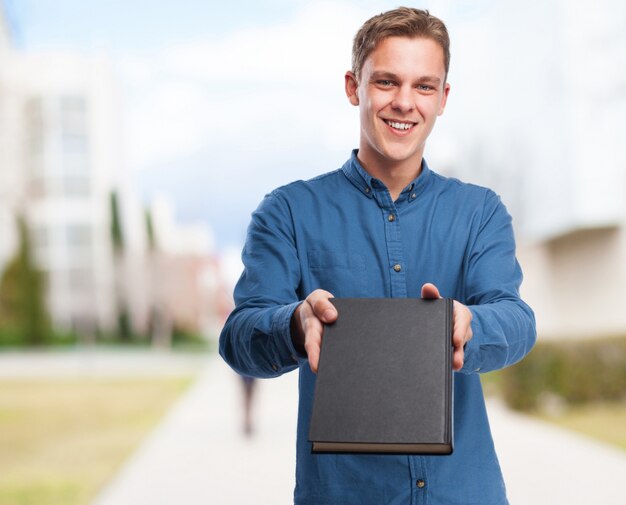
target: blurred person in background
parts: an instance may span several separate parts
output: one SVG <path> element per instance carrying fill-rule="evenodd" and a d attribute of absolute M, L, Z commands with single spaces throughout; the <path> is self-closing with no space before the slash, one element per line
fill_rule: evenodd
<path fill-rule="evenodd" d="M 256 387 L 256 382 L 255 378 L 247 375 L 241 375 L 240 374 L 243 392 L 243 433 L 248 437 L 252 435 L 254 430 L 253 419 L 252 412 L 253 414 L 253 400 Z"/>
<path fill-rule="evenodd" d="M 298 368 L 300 372 L 295 503 L 301 505 L 463 504 L 498 505 L 509 503 L 488 423 L 479 373 L 502 368 L 523 359 L 537 338 L 533 312 L 518 296 L 523 273 L 516 259 L 511 217 L 497 195 L 492 190 L 437 175 L 423 158 L 426 141 L 446 105 L 450 88 L 447 79 L 450 57 L 448 32 L 443 22 L 422 9 L 400 8 L 370 18 L 354 38 L 352 68 L 345 76 L 345 92 L 350 103 L 360 109 L 360 146 L 341 168 L 307 181 L 297 181 L 269 193 L 253 214 L 243 254 L 245 269 L 234 291 L 236 305 L 220 335 L 220 353 L 236 372 L 257 377 L 274 377 Z M 331 323 L 341 316 L 328 300 L 332 297 L 398 298 L 447 296 L 454 299 L 453 345 L 455 450 L 451 456 L 336 454 L 313 454 L 307 437 L 324 323 Z M 306 103 L 295 104 L 306 114 Z"/>

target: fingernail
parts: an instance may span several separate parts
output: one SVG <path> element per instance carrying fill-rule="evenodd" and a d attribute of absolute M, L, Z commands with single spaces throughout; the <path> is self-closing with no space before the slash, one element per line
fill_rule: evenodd
<path fill-rule="evenodd" d="M 328 321 L 328 320 L 332 319 L 335 315 L 335 313 L 333 310 L 329 309 L 327 309 L 324 313 L 323 315 L 324 319 Z"/>

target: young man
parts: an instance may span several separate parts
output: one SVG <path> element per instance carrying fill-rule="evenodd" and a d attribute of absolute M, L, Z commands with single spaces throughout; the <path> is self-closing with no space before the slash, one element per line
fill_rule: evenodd
<path fill-rule="evenodd" d="M 220 338 L 220 354 L 239 373 L 270 378 L 299 367 L 299 407 L 295 504 L 305 505 L 462 504 L 498 505 L 507 503 L 505 489 L 491 437 L 478 373 L 501 368 L 520 360 L 535 343 L 534 313 L 518 296 L 522 273 L 516 259 L 511 219 L 497 195 L 490 190 L 443 177 L 430 170 L 423 157 L 425 143 L 438 116 L 443 113 L 450 88 L 447 77 L 450 56 L 448 34 L 443 23 L 425 11 L 403 7 L 374 17 L 364 24 L 354 39 L 353 68 L 344 76 L 347 99 L 360 110 L 360 146 L 342 168 L 308 181 L 298 181 L 271 192 L 253 214 L 243 254 L 245 269 L 235 291 L 236 308 L 230 316 Z M 441 297 L 454 297 L 454 414 L 455 450 L 451 456 L 354 455 L 312 454 L 307 438 L 316 373 L 325 323 L 340 317 L 327 299 L 331 297 Z"/>

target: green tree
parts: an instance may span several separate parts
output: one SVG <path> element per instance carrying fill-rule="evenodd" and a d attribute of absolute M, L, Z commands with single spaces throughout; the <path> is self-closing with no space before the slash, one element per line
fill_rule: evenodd
<path fill-rule="evenodd" d="M 132 337 L 132 328 L 130 315 L 124 294 L 123 286 L 124 282 L 123 267 L 125 245 L 119 205 L 118 196 L 116 191 L 110 192 L 110 230 L 113 247 L 115 275 L 115 292 L 117 308 L 117 329 L 119 337 L 123 341 L 130 341 Z"/>
<path fill-rule="evenodd" d="M 9 263 L 0 280 L 0 318 L 7 334 L 12 334 L 15 344 L 40 345 L 50 341 L 52 333 L 50 320 L 45 301 L 45 278 L 43 273 L 37 268 L 33 259 L 31 243 L 26 219 L 21 215 L 16 218 L 19 238 L 18 249 L 15 256 Z"/>
<path fill-rule="evenodd" d="M 149 209 L 145 209 L 144 213 L 148 248 L 150 252 L 154 252 L 156 249 L 156 239 L 153 220 L 151 211 Z"/>
<path fill-rule="evenodd" d="M 171 314 L 165 301 L 163 287 L 158 279 L 160 271 L 161 260 L 157 242 L 157 237 L 152 214 L 150 210 L 146 209 L 144 215 L 144 219 L 147 242 L 147 256 L 150 308 L 150 312 L 149 331 L 153 347 L 166 348 L 171 347 L 173 335 L 173 324 Z"/>
<path fill-rule="evenodd" d="M 111 221 L 110 228 L 111 238 L 113 245 L 114 252 L 117 254 L 122 254 L 124 249 L 124 239 L 122 229 L 117 191 L 112 191 L 110 194 L 110 205 Z"/>

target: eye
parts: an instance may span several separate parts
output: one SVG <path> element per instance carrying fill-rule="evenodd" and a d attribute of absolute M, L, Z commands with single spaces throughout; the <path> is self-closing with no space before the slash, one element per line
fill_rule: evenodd
<path fill-rule="evenodd" d="M 390 87 L 394 85 L 393 81 L 387 79 L 377 80 L 377 84 L 382 87 Z"/>
<path fill-rule="evenodd" d="M 420 90 L 425 91 L 429 91 L 433 90 L 433 87 L 425 84 L 420 84 L 416 87 Z"/>

